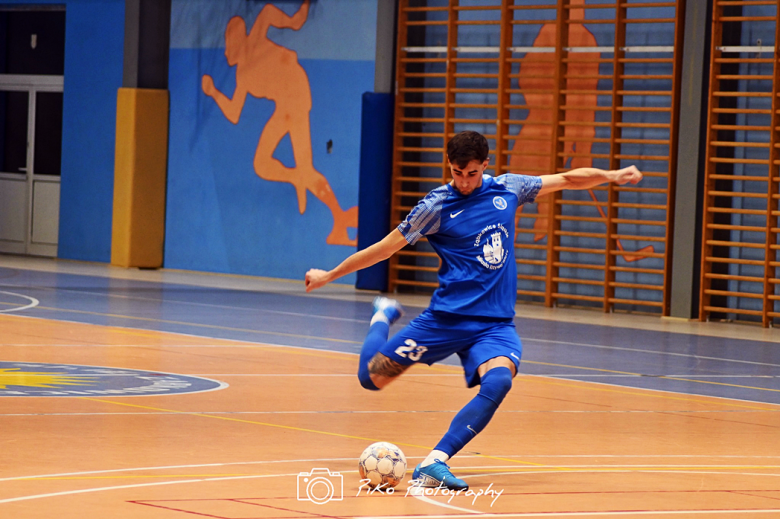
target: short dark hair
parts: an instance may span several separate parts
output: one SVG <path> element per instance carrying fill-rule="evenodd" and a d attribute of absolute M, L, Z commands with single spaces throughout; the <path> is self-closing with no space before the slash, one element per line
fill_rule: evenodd
<path fill-rule="evenodd" d="M 468 163 L 474 160 L 483 162 L 489 158 L 489 148 L 487 140 L 482 134 L 474 131 L 463 131 L 454 136 L 447 144 L 447 156 L 450 163 L 461 168 L 466 167 Z"/>

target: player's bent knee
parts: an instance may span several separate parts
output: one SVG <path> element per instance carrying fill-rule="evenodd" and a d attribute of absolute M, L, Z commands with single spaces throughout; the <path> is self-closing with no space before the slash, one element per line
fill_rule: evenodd
<path fill-rule="evenodd" d="M 496 405 L 500 405 L 503 400 L 508 393 L 512 386 L 512 373 L 508 367 L 497 367 L 489 370 L 481 377 L 479 394 L 493 401 Z"/>
<path fill-rule="evenodd" d="M 358 372 L 358 376 L 361 386 L 365 389 L 376 391 L 382 389 L 376 385 L 373 381 L 370 374 L 368 369 L 361 367 Z"/>
<path fill-rule="evenodd" d="M 371 360 L 368 365 L 368 370 L 375 379 L 394 379 L 403 373 L 409 367 L 401 364 L 393 360 L 381 353 L 377 353 Z"/>
<path fill-rule="evenodd" d="M 375 385 L 373 381 L 369 378 L 367 379 L 360 379 L 361 386 L 365 389 L 372 391 L 379 391 L 382 389 L 381 388 Z"/>

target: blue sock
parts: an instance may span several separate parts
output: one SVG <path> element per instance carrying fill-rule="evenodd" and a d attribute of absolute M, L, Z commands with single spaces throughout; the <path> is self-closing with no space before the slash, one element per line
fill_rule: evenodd
<path fill-rule="evenodd" d="M 461 450 L 467 443 L 486 427 L 500 404 L 512 386 L 512 374 L 508 367 L 497 367 L 489 370 L 482 378 L 479 392 L 454 418 L 448 431 L 435 448 L 446 453 L 451 457 Z"/>
<path fill-rule="evenodd" d="M 379 350 L 387 341 L 389 333 L 389 324 L 379 321 L 371 325 L 361 350 L 359 364 L 358 377 L 363 388 L 376 391 L 380 389 L 373 383 L 370 377 L 368 366 L 369 362 Z"/>

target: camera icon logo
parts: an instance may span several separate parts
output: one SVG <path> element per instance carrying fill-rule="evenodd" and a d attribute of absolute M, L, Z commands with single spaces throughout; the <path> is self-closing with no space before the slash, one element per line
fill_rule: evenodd
<path fill-rule="evenodd" d="M 302 472 L 297 475 L 297 499 L 300 501 L 310 501 L 317 504 L 324 504 L 332 500 L 337 501 L 343 500 L 343 476 L 337 472 L 332 472 L 325 468 L 314 468 L 309 472 Z"/>

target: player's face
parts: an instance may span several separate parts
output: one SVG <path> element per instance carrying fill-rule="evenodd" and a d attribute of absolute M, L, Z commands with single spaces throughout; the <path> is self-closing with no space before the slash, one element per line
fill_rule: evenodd
<path fill-rule="evenodd" d="M 462 195 L 468 195 L 478 188 L 482 185 L 482 176 L 490 161 L 480 162 L 476 160 L 469 162 L 466 166 L 462 168 L 447 161 L 450 168 L 453 179 L 450 184 Z"/>

